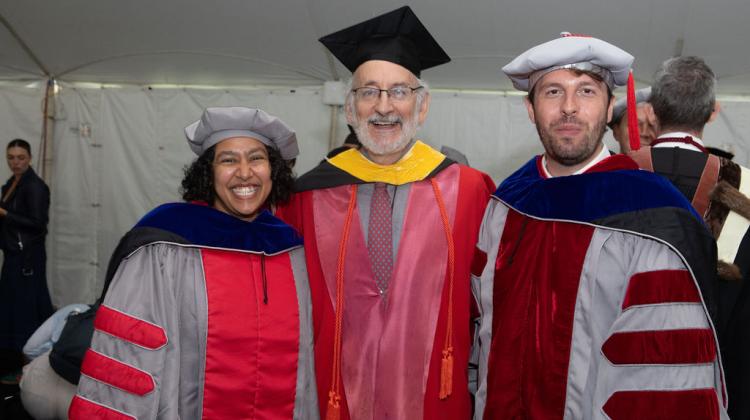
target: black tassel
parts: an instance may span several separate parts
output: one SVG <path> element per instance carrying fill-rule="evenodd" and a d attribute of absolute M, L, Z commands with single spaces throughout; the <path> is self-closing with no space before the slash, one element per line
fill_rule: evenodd
<path fill-rule="evenodd" d="M 267 305 L 268 303 L 268 299 L 267 280 L 265 266 L 265 255 L 261 253 L 261 267 L 262 275 L 263 297 L 263 303 Z"/>

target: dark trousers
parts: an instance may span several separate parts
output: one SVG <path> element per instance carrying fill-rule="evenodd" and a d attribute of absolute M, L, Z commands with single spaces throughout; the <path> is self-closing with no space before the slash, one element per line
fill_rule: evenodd
<path fill-rule="evenodd" d="M 33 333 L 53 312 L 51 301 L 46 280 L 46 252 L 43 244 L 27 245 L 24 250 L 19 252 L 6 251 L 0 275 L 0 349 L 20 351 L 28 339 Z"/>

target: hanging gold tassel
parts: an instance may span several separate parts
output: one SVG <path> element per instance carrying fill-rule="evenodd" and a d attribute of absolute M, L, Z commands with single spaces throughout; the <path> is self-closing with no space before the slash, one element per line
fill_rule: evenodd
<path fill-rule="evenodd" d="M 452 392 L 453 370 L 453 358 L 452 354 L 453 348 L 450 347 L 443 351 L 443 356 L 441 364 L 441 377 L 439 398 L 442 400 L 446 399 L 450 396 Z"/>
<path fill-rule="evenodd" d="M 340 393 L 341 385 L 340 369 L 341 365 L 341 347 L 343 323 L 344 293 L 343 281 L 344 277 L 344 264 L 351 223 L 356 206 L 357 188 L 357 184 L 351 185 L 351 190 L 347 214 L 344 224 L 341 240 L 339 244 L 339 252 L 337 261 L 336 284 L 336 300 L 335 333 L 332 364 L 331 385 L 326 415 L 326 420 L 340 420 L 341 416 L 341 409 L 340 407 L 341 397 Z"/>
<path fill-rule="evenodd" d="M 328 406 L 326 414 L 326 420 L 340 420 L 341 415 L 340 412 L 340 396 L 334 391 L 329 391 L 329 397 Z"/>
<path fill-rule="evenodd" d="M 453 349 L 452 345 L 453 321 L 453 295 L 455 263 L 455 249 L 452 232 L 448 215 L 436 180 L 432 177 L 431 181 L 440 212 L 446 236 L 448 251 L 448 308 L 445 343 L 443 348 L 441 366 L 439 399 L 444 400 L 448 398 L 452 393 L 453 377 Z"/>

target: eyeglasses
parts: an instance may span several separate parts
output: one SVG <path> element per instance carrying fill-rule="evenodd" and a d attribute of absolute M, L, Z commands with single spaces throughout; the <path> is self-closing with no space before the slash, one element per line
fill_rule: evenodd
<path fill-rule="evenodd" d="M 382 92 L 386 93 L 389 100 L 394 101 L 405 101 L 411 98 L 416 90 L 423 89 L 423 86 L 412 87 L 406 86 L 398 86 L 387 89 L 382 89 L 366 86 L 352 89 L 356 99 L 365 102 L 376 102 L 380 97 Z"/>

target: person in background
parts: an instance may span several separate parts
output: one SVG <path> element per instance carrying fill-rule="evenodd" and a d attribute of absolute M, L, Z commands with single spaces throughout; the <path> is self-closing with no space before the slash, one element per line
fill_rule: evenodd
<path fill-rule="evenodd" d="M 115 255 L 123 255 L 96 315 L 92 343 L 83 361 L 78 390 L 69 410 L 70 419 L 117 418 L 159 419 L 255 419 L 259 418 L 318 419 L 313 358 L 312 314 L 302 241 L 292 228 L 273 216 L 267 209 L 290 198 L 293 182 L 287 161 L 298 154 L 296 135 L 285 123 L 261 110 L 241 107 L 207 108 L 199 120 L 184 129 L 189 145 L 198 157 L 187 169 L 182 183 L 184 203 L 167 203 L 149 212 L 122 240 Z"/>
<path fill-rule="evenodd" d="M 651 92 L 651 87 L 635 90 L 636 109 L 641 145 L 648 145 L 655 139 L 657 127 L 654 118 L 646 110 Z M 627 110 L 627 98 L 622 98 L 617 100 L 614 106 L 612 119 L 607 125 L 612 131 L 613 136 L 620 146 L 620 153 L 627 153 L 631 150 L 630 146 L 628 125 Z"/>
<path fill-rule="evenodd" d="M 465 154 L 458 150 L 448 146 L 444 145 L 440 147 L 440 152 L 447 156 L 449 158 L 458 163 L 466 166 L 470 166 L 467 158 Z"/>
<path fill-rule="evenodd" d="M 352 148 L 358 149 L 362 146 L 352 126 L 348 124 L 349 133 L 345 139 L 343 145 L 333 149 L 326 155 L 326 158 L 329 159 L 335 156 Z"/>
<path fill-rule="evenodd" d="M 486 174 L 454 162 L 416 138 L 416 131 L 428 116 L 430 91 L 420 76 L 421 71 L 451 60 L 408 6 L 403 7 L 321 38 L 321 42 L 354 74 L 345 103 L 346 117 L 363 146 L 334 155 L 297 180 L 295 195 L 287 208 L 280 208 L 280 217 L 299 229 L 305 240 L 316 325 L 316 363 L 321 414 L 329 419 L 377 420 L 386 418 L 403 419 L 458 420 L 470 418 L 471 408 L 467 371 L 471 342 L 471 320 L 475 309 L 470 290 L 470 269 L 472 252 L 484 208 L 494 186 Z"/>
<path fill-rule="evenodd" d="M 634 56 L 611 44 L 589 36 L 562 33 L 562 37 L 529 49 L 502 68 L 517 89 L 528 92 L 525 103 L 531 122 L 536 126 L 544 151 L 502 182 L 487 208 L 476 250 L 474 273 L 482 312 L 479 333 L 479 385 L 476 397 L 475 419 L 543 418 L 548 419 L 727 419 L 722 369 L 713 327 L 715 247 L 709 233 L 683 196 L 663 178 L 640 169 L 628 155 L 611 155 L 601 141 L 612 113 L 614 87 L 626 85 Z"/>
<path fill-rule="evenodd" d="M 716 325 L 719 335 L 729 397 L 729 414 L 732 419 L 750 419 L 750 315 L 750 241 L 750 170 L 734 162 L 729 158 L 710 153 L 703 140 L 704 127 L 718 116 L 720 108 L 715 96 L 716 76 L 702 57 L 685 56 L 667 59 L 655 76 L 648 112 L 660 127 L 657 138 L 647 147 L 642 147 L 630 155 L 641 168 L 664 176 L 688 199 L 705 221 L 717 243 L 718 253 L 718 279 L 715 284 L 718 298 L 718 318 Z"/>
<path fill-rule="evenodd" d="M 23 346 L 36 329 L 53 313 L 53 309 L 46 281 L 46 258 L 45 241 L 49 216 L 50 196 L 49 188 L 30 166 L 32 156 L 30 144 L 22 139 L 15 139 L 8 143 L 6 150 L 7 161 L 12 175 L 3 186 L 0 201 L 0 246 L 3 251 L 4 259 L 0 276 L 0 351 L 8 358 L 20 361 Z M 17 383 L 21 366 L 18 362 L 9 367 L 13 370 L 4 373 L 3 383 Z"/>

